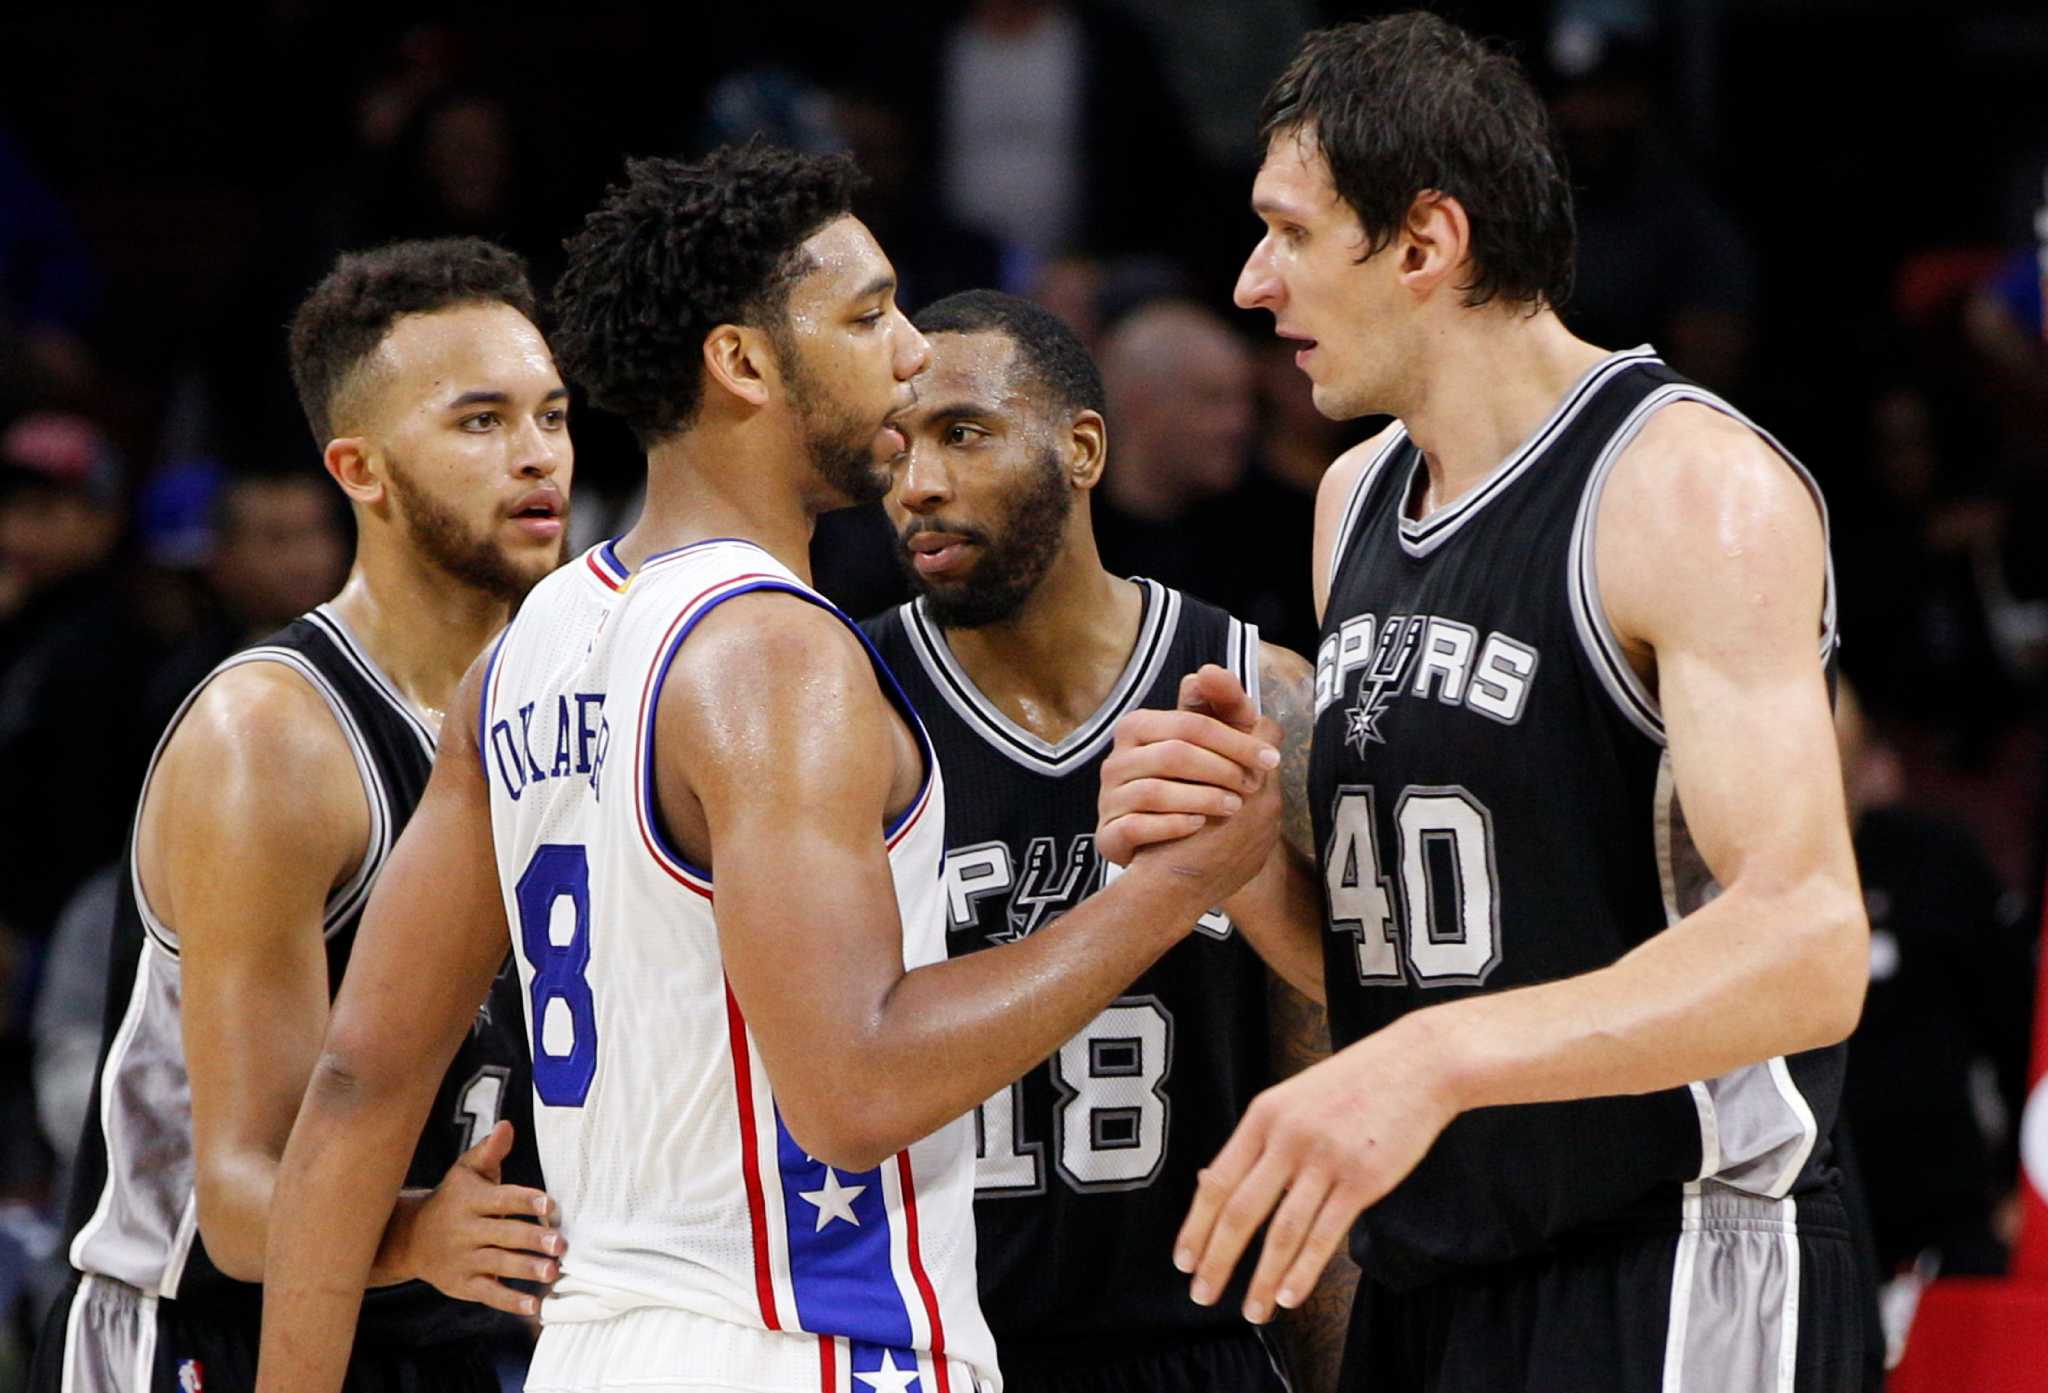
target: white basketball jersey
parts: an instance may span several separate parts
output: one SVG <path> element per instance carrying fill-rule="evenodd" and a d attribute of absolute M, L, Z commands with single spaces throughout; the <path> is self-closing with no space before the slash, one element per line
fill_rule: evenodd
<path fill-rule="evenodd" d="M 733 596 L 771 589 L 828 610 L 865 644 L 853 622 L 753 543 L 721 539 L 658 555 L 629 576 L 607 542 L 550 577 L 530 594 L 488 664 L 479 720 L 499 873 L 533 1041 L 536 1136 L 549 1189 L 561 1204 L 568 1254 L 543 1310 L 544 1323 L 597 1321 L 640 1307 L 673 1307 L 744 1326 L 820 1337 L 807 1388 L 868 1388 L 865 1372 L 901 1379 L 914 1365 L 919 1393 L 962 1393 L 995 1380 L 994 1346 L 976 1298 L 972 1120 L 964 1116 L 863 1174 L 835 1170 L 807 1156 L 782 1125 L 768 1076 L 722 968 L 710 875 L 688 864 L 666 840 L 654 808 L 654 718 L 665 677 L 699 619 Z M 914 804 L 885 830 L 909 968 L 944 959 L 943 783 L 923 727 L 873 649 L 877 681 L 909 722 L 925 755 L 926 782 Z M 829 922 L 816 968 L 831 971 Z M 688 762 L 690 751 L 663 751 L 663 760 Z"/>

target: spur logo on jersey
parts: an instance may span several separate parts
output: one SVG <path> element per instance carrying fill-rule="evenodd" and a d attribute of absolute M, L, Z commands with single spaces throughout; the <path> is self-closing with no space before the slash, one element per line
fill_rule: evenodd
<path fill-rule="evenodd" d="M 1539 658 L 1536 648 L 1495 630 L 1482 641 L 1474 627 L 1438 616 L 1391 615 L 1380 618 L 1368 613 L 1354 616 L 1321 642 L 1316 661 L 1315 702 L 1317 716 L 1352 689 L 1352 677 L 1357 676 L 1355 701 L 1346 713 L 1345 740 L 1362 758 L 1370 744 L 1386 742 L 1380 724 L 1394 701 L 1406 696 L 1435 700 L 1447 706 L 1459 706 L 1506 725 L 1520 720 Z"/>
<path fill-rule="evenodd" d="M 593 794 L 601 797 L 601 777 L 610 739 L 610 727 L 604 715 L 605 693 L 556 694 L 551 712 L 545 702 L 529 701 L 518 707 L 514 715 L 497 720 L 490 729 L 489 744 L 497 772 L 507 796 L 518 801 L 528 785 L 580 775 L 587 778 Z M 545 761 L 537 751 L 552 752 Z"/>
<path fill-rule="evenodd" d="M 1063 844 L 1052 836 L 1034 836 L 1024 847 L 1021 875 L 1008 842 L 992 841 L 947 851 L 942 874 L 947 900 L 950 931 L 972 930 L 981 920 L 981 901 L 996 895 L 1006 895 L 1004 919 L 985 934 L 990 943 L 1019 942 L 1122 874 L 1123 868 L 1103 861 L 1096 855 L 1092 834 L 1074 835 Z M 1232 923 L 1221 910 L 1210 910 L 1195 926 L 1208 937 L 1220 939 L 1229 935 Z"/>

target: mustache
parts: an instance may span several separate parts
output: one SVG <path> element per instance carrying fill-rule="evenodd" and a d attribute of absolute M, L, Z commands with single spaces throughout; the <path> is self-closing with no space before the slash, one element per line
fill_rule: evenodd
<path fill-rule="evenodd" d="M 907 551 L 911 542 L 920 535 L 935 533 L 958 537 L 970 543 L 985 545 L 989 542 L 988 534 L 981 529 L 939 518 L 929 518 L 916 520 L 898 534 L 899 546 Z"/>

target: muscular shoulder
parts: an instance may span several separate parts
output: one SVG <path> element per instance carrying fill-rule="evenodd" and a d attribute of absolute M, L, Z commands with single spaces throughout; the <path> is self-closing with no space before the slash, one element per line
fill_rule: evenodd
<path fill-rule="evenodd" d="M 857 637 L 838 616 L 794 594 L 763 590 L 726 601 L 704 618 L 677 654 L 662 694 L 663 734 L 683 737 L 691 753 L 688 782 L 701 796 L 721 785 L 736 793 L 795 782 L 817 786 L 880 771 L 880 787 L 887 789 L 892 749 L 886 737 L 887 709 L 871 662 Z"/>
<path fill-rule="evenodd" d="M 1600 499 L 1596 559 L 1603 602 L 1619 634 L 1652 643 L 1676 624 L 1729 612 L 1818 623 L 1823 587 L 1826 542 L 1814 495 L 1785 459 L 1742 422 L 1701 404 L 1680 401 L 1657 412 L 1621 455 Z"/>
<path fill-rule="evenodd" d="M 188 872 L 211 876 L 224 865 L 259 861 L 272 869 L 290 865 L 324 888 L 359 861 L 368 835 L 368 808 L 356 761 L 327 701 L 298 673 L 280 664 L 250 661 L 213 676 L 179 723 L 146 789 L 138 847 L 153 893 L 160 884 L 173 893 Z"/>

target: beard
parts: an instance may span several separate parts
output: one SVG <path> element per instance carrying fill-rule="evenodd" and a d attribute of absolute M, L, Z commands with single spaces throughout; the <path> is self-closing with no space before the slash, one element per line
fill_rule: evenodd
<path fill-rule="evenodd" d="M 1011 618 L 1041 583 L 1059 553 L 1074 500 L 1055 451 L 1043 451 L 1031 481 L 1011 505 L 996 535 L 950 524 L 941 519 L 921 519 L 899 536 L 896 555 L 913 589 L 922 597 L 928 615 L 943 629 L 977 628 Z M 982 547 L 972 571 L 961 582 L 934 584 L 917 571 L 907 542 L 922 531 L 957 534 Z"/>
<path fill-rule="evenodd" d="M 874 441 L 881 422 L 865 420 L 833 397 L 803 363 L 799 347 L 779 334 L 771 334 L 801 433 L 803 447 L 816 474 L 851 506 L 879 501 L 889 493 L 893 481 L 889 467 L 874 460 Z"/>
<path fill-rule="evenodd" d="M 413 483 L 397 460 L 390 459 L 392 491 L 400 503 L 401 522 L 409 543 L 441 572 L 465 587 L 516 605 L 543 576 L 561 563 L 561 547 L 559 543 L 547 565 L 532 572 L 514 562 L 494 543 L 488 530 L 473 529 L 456 511 Z"/>

